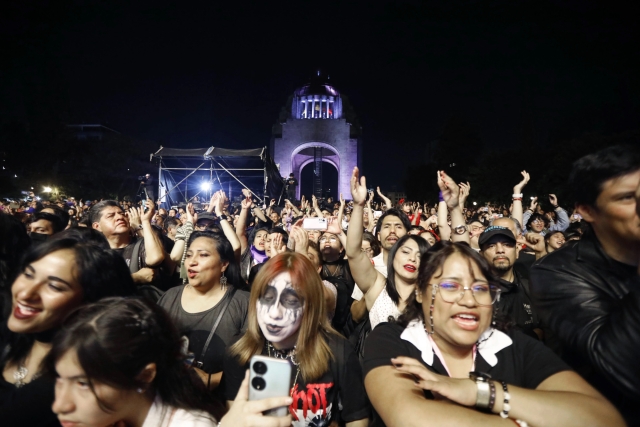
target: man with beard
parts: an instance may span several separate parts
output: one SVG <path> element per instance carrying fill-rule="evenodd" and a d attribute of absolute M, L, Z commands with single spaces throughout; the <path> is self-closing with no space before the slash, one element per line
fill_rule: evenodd
<path fill-rule="evenodd" d="M 538 319 L 533 311 L 531 300 L 528 294 L 528 284 L 526 279 L 513 268 L 519 253 L 519 249 L 516 243 L 516 239 L 512 231 L 505 227 L 495 226 L 490 226 L 479 236 L 479 243 L 481 250 L 481 255 L 491 264 L 494 271 L 499 278 L 499 283 L 501 290 L 500 300 L 497 304 L 497 315 L 507 315 L 522 332 L 535 338 L 542 339 L 542 332 L 539 328 Z"/>
<path fill-rule="evenodd" d="M 350 270 L 348 262 L 344 256 L 344 243 L 346 243 L 346 237 L 342 231 L 336 226 L 330 226 L 329 231 L 323 233 L 318 242 L 319 247 L 323 262 L 321 278 L 333 284 L 337 290 L 337 297 L 335 314 L 333 319 L 332 324 L 336 330 L 342 331 L 347 320 L 350 308 L 353 301 L 351 296 L 355 287 L 355 283 Z"/>

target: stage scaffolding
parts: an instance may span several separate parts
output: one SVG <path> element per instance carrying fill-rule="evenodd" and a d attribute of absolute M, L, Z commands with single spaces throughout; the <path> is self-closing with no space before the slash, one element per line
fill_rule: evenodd
<path fill-rule="evenodd" d="M 230 200 L 238 199 L 243 188 L 250 190 L 255 199 L 263 204 L 265 195 L 270 194 L 267 190 L 267 183 L 270 177 L 280 178 L 273 162 L 268 156 L 266 148 L 238 150 L 213 147 L 192 149 L 178 149 L 161 147 L 157 152 L 150 155 L 150 159 L 157 161 L 159 169 L 158 176 L 158 193 L 162 207 L 183 206 L 190 202 L 200 203 L 208 202 L 212 194 L 221 189 L 225 191 Z"/>

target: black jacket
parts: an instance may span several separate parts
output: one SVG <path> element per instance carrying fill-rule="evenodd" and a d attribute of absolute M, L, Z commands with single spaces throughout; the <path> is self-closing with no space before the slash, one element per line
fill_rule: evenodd
<path fill-rule="evenodd" d="M 590 231 L 581 241 L 573 242 L 539 260 L 531 269 L 531 290 L 534 303 L 543 323 L 549 327 L 561 343 L 561 357 L 614 404 L 623 414 L 628 421 L 640 419 L 640 278 L 635 267 L 620 263 L 607 256 L 594 235 Z"/>
<path fill-rule="evenodd" d="M 511 320 L 517 329 L 533 338 L 538 339 L 538 336 L 533 329 L 539 328 L 538 316 L 534 311 L 532 307 L 532 302 L 529 293 L 529 282 L 518 272 L 514 269 L 514 282 L 509 282 L 499 278 L 499 283 L 501 290 L 500 301 L 497 302 L 497 312 Z"/>

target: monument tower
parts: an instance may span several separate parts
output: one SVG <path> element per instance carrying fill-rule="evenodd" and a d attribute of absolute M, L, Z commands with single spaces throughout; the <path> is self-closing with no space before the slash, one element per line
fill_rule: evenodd
<path fill-rule="evenodd" d="M 274 126 L 271 149 L 275 163 L 279 164 L 281 176 L 288 177 L 291 172 L 299 182 L 297 198 L 300 199 L 300 189 L 303 184 L 301 173 L 303 168 L 311 162 L 314 166 L 314 180 L 313 191 L 317 198 L 324 196 L 322 174 L 323 167 L 332 167 L 337 170 L 338 182 L 337 192 L 332 191 L 332 196 L 338 197 L 341 192 L 348 200 L 350 193 L 350 178 L 354 166 L 361 166 L 361 129 L 347 99 L 328 83 L 329 77 L 318 72 L 308 83 L 295 90 L 280 117 L 279 123 Z"/>

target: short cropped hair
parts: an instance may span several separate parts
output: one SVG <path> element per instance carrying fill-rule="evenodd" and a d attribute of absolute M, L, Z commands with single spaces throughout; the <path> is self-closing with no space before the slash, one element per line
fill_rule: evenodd
<path fill-rule="evenodd" d="M 576 204 L 583 204 L 595 207 L 596 201 L 602 190 L 603 184 L 608 180 L 632 173 L 640 169 L 640 155 L 637 148 L 627 145 L 625 146 L 611 146 L 592 154 L 586 155 L 575 162 L 569 178 L 569 186 L 572 190 Z"/>

